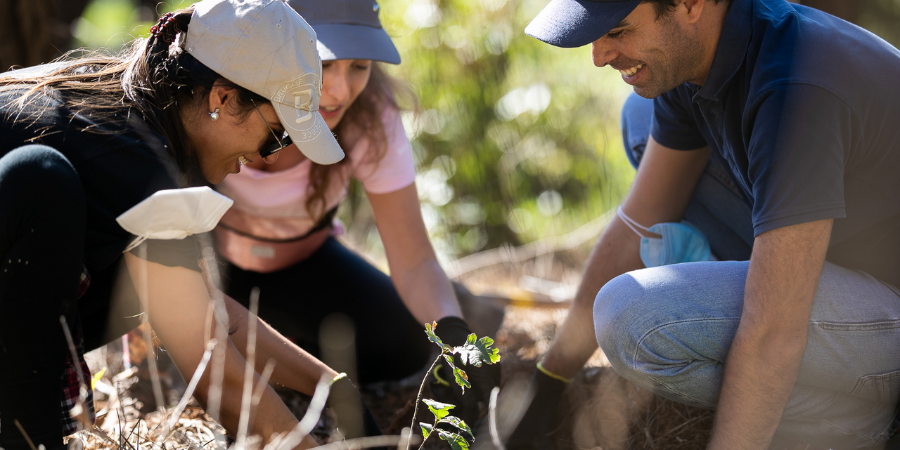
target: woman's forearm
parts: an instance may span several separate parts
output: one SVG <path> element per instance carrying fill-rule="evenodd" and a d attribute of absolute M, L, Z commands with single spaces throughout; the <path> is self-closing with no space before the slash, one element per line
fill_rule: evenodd
<path fill-rule="evenodd" d="M 404 270 L 392 271 L 392 279 L 397 290 L 404 303 L 418 322 L 422 324 L 432 322 L 448 316 L 462 317 L 461 311 L 450 282 L 443 270 L 435 259 L 426 259 L 417 265 Z"/>
<path fill-rule="evenodd" d="M 288 340 L 269 325 L 257 317 L 255 359 L 255 368 L 257 373 L 262 373 L 269 360 L 273 360 L 275 364 L 270 381 L 309 395 L 314 393 L 317 383 L 324 374 L 331 378 L 337 376 L 336 372 L 295 344 Z M 233 333 L 230 337 L 239 352 L 246 357 L 249 327 L 248 323 L 249 311 L 230 297 L 225 297 Z"/>
<path fill-rule="evenodd" d="M 219 422 L 231 433 L 236 433 L 239 427 L 242 409 L 242 393 L 244 388 L 245 360 L 234 343 L 229 338 L 225 351 L 224 374 L 221 387 L 221 401 Z M 270 386 L 265 385 L 258 405 L 250 409 L 251 413 L 250 420 L 249 434 L 262 436 L 265 442 L 269 442 L 275 435 L 290 432 L 299 422 Z M 209 396 L 209 388 L 211 368 L 208 368 L 201 379 L 195 396 L 206 406 Z M 311 448 L 318 444 L 308 436 L 297 448 L 302 449 Z M 252 372 L 253 380 L 251 385 L 254 389 L 258 386 L 260 378 L 257 372 Z"/>
<path fill-rule="evenodd" d="M 414 183 L 399 190 L 384 194 L 368 194 L 390 267 L 392 280 L 403 302 L 418 322 L 422 324 L 450 316 L 462 317 L 453 289 L 445 273 L 439 264 L 432 247 L 420 212 L 421 208 Z"/>

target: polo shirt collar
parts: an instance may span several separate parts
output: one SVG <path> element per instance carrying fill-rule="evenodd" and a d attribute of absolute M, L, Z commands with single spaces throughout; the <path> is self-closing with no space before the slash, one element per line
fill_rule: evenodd
<path fill-rule="evenodd" d="M 729 7 L 724 20 L 722 31 L 716 50 L 715 56 L 705 83 L 696 94 L 694 101 L 698 97 L 714 101 L 720 101 L 720 95 L 728 83 L 734 76 L 742 65 L 749 46 L 752 28 L 753 0 L 731 0 Z"/>

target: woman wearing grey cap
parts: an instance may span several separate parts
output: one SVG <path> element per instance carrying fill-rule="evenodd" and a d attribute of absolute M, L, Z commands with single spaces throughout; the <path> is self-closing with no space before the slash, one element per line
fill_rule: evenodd
<path fill-rule="evenodd" d="M 317 33 L 319 53 L 323 61 L 323 85 L 319 111 L 347 154 L 347 158 L 333 166 L 318 165 L 296 152 L 285 152 L 275 164 L 254 163 L 216 188 L 235 201 L 235 205 L 223 218 L 216 230 L 219 254 L 230 263 L 225 270 L 223 291 L 246 304 L 254 287 L 262 289 L 260 316 L 313 354 L 319 353 L 320 323 L 331 314 L 340 313 L 353 319 L 356 330 L 357 371 L 361 382 L 397 380 L 428 366 L 431 345 L 423 336 L 423 324 L 437 321 L 439 335 L 450 344 L 461 345 L 470 331 L 462 315 L 450 283 L 438 263 L 420 213 L 411 147 L 403 128 L 395 95 L 397 84 L 379 67 L 379 63 L 400 64 L 400 55 L 379 21 L 380 6 L 374 0 L 291 0 L 287 3 L 303 16 Z M 334 239 L 344 230 L 334 217 L 338 206 L 346 196 L 351 177 L 360 181 L 368 196 L 390 267 L 390 278 Z M 478 418 L 478 400 L 486 399 L 499 376 L 486 367 L 472 369 L 474 392 L 463 397 L 455 396 L 460 390 L 439 384 L 433 386 L 438 399 L 457 404 L 456 414 L 473 421 Z M 453 379 L 448 372 L 442 379 Z"/>
<path fill-rule="evenodd" d="M 130 49 L 117 56 L 96 55 L 0 74 L 0 388 L 1 448 L 16 450 L 42 445 L 49 449 L 63 448 L 63 437 L 93 419 L 90 391 L 78 387 L 91 376 L 80 354 L 115 337 L 114 331 L 126 331 L 146 316 L 181 373 L 188 379 L 201 364 L 210 336 L 219 337 L 212 365 L 224 368 L 220 380 L 212 380 L 208 367 L 193 394 L 203 403 L 216 403 L 218 420 L 233 434 L 238 432 L 248 336 L 247 310 L 232 300 L 224 301 L 231 320 L 214 323 L 208 313 L 218 295 L 201 272 L 201 252 L 192 234 L 210 230 L 232 202 L 208 188 L 257 158 L 272 163 L 292 139 L 309 159 L 331 164 L 344 156 L 318 112 L 321 71 L 313 30 L 299 15 L 280 0 L 204 0 L 188 9 L 163 16 L 148 39 L 136 39 Z M 270 380 L 309 394 L 321 378 L 339 379 L 338 374 L 261 323 L 257 327 L 255 369 L 260 373 L 269 359 L 278 361 Z M 268 440 L 276 433 L 287 432 L 299 424 L 274 391 L 266 385 L 249 431 Z M 308 437 L 292 444 L 304 449 L 316 444 Z M 259 386 L 259 376 L 253 373 L 253 386 Z M 69 352 L 68 335 L 76 348 Z"/>

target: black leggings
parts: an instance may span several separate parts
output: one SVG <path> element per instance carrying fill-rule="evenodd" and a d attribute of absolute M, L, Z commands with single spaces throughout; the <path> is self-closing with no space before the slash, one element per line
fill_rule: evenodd
<path fill-rule="evenodd" d="M 73 167 L 62 154 L 47 146 L 31 145 L 13 150 L 0 158 L 0 295 L 0 419 L 2 423 L 0 446 L 8 450 L 29 448 L 15 424 L 17 420 L 35 444 L 43 444 L 49 449 L 62 445 L 61 377 L 65 366 L 67 348 L 59 317 L 64 314 L 72 324 L 75 317 L 79 282 L 82 271 L 86 221 L 86 206 L 82 185 Z"/>
<path fill-rule="evenodd" d="M 402 302 L 390 278 L 333 238 L 329 238 L 315 253 L 305 260 L 281 271 L 266 273 L 247 271 L 226 263 L 223 272 L 224 292 L 246 306 L 252 287 L 260 287 L 259 314 L 261 318 L 314 356 L 320 357 L 319 330 L 321 321 L 332 313 L 343 313 L 354 321 L 356 332 L 357 370 L 359 381 L 363 383 L 401 379 L 425 367 L 433 346 L 426 338 L 423 325 L 417 322 Z"/>

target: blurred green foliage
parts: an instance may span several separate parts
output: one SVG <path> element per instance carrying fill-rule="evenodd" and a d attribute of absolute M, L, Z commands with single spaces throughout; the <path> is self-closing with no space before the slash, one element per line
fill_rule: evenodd
<path fill-rule="evenodd" d="M 507 243 L 516 244 L 569 231 L 607 210 L 621 199 L 634 173 L 624 156 L 618 130 L 619 108 L 630 90 L 613 70 L 595 68 L 591 63 L 589 49 L 557 49 L 524 35 L 523 28 L 547 2 L 543 0 L 382 0 L 382 20 L 401 52 L 403 63 L 391 71 L 414 87 L 419 103 L 418 112 L 405 115 L 406 128 L 413 142 L 419 173 L 417 180 L 424 215 L 436 248 L 445 256 L 457 256 Z"/>

